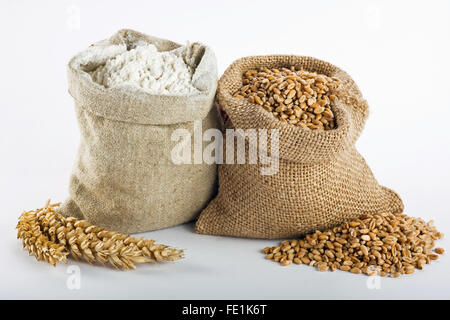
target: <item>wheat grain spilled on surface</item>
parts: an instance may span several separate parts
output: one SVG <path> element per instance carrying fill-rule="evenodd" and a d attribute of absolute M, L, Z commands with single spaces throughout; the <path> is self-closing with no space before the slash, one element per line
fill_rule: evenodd
<path fill-rule="evenodd" d="M 273 247 L 266 247 L 263 251 L 268 259 L 279 263 L 285 267 L 293 263 L 314 266 L 320 271 L 333 271 L 338 269 L 356 274 L 364 273 L 370 276 L 375 275 L 397 277 L 403 274 L 412 274 L 416 268 L 421 269 L 432 261 L 438 259 L 438 254 L 444 254 L 444 248 L 433 248 L 436 240 L 441 239 L 444 235 L 437 230 L 432 221 L 426 223 L 423 219 L 410 217 L 405 214 L 382 213 L 371 216 L 364 216 L 331 229 L 322 232 L 318 231 L 306 235 L 305 239 L 284 241 L 280 245 Z"/>

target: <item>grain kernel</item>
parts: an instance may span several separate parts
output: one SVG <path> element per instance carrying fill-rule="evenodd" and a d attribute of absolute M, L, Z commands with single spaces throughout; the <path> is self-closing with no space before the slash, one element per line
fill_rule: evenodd
<path fill-rule="evenodd" d="M 327 264 L 325 263 L 318 263 L 317 266 L 318 270 L 322 272 L 327 271 L 328 271 L 329 268 Z"/>
<path fill-rule="evenodd" d="M 324 108 L 320 106 L 316 106 L 318 107 L 314 108 L 314 113 L 317 115 L 322 114 L 324 112 Z"/>
<path fill-rule="evenodd" d="M 410 274 L 414 273 L 414 267 L 409 266 L 409 267 L 406 268 L 405 273 L 406 274 Z"/>
<path fill-rule="evenodd" d="M 428 257 L 432 260 L 437 260 L 439 256 L 436 254 L 430 254 Z"/>
<path fill-rule="evenodd" d="M 371 239 L 369 235 L 364 234 L 364 235 L 361 236 L 361 239 L 365 241 L 370 241 Z"/>
<path fill-rule="evenodd" d="M 293 262 L 290 260 L 283 260 L 281 263 L 282 266 L 288 266 Z"/>
<path fill-rule="evenodd" d="M 360 274 L 361 272 L 362 271 L 358 268 L 355 267 L 351 269 L 350 268 L 350 272 L 356 274 Z"/>

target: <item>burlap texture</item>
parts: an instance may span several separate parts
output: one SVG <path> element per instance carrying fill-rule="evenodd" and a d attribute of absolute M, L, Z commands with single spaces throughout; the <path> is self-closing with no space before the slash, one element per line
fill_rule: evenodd
<path fill-rule="evenodd" d="M 137 41 L 144 41 L 155 44 L 159 51 L 177 49 L 180 45 L 167 40 L 152 37 L 130 30 L 122 30 L 109 39 L 95 44 L 72 59 L 68 66 L 69 91 L 75 101 L 76 113 L 80 129 L 81 139 L 77 157 L 70 180 L 70 197 L 61 207 L 62 214 L 88 220 L 93 224 L 123 233 L 133 233 L 169 227 L 189 221 L 196 217 L 215 193 L 217 165 L 197 164 L 174 165 L 171 159 L 171 150 L 178 142 L 170 140 L 174 129 L 183 128 L 193 134 L 194 120 L 202 124 L 203 130 L 219 127 L 218 114 L 214 104 L 214 98 L 217 85 L 217 68 L 214 53 L 206 46 L 196 43 L 190 45 L 190 50 L 182 57 L 195 68 L 193 83 L 201 93 L 189 96 L 153 95 L 141 89 L 127 87 L 107 88 L 93 82 L 87 71 L 91 71 L 111 57 L 127 50 Z"/>
<path fill-rule="evenodd" d="M 226 71 L 219 81 L 218 90 L 218 104 L 226 115 L 226 127 L 235 128 L 278 129 L 280 137 L 279 150 L 279 173 L 272 175 L 260 175 L 261 164 L 224 164 L 219 166 L 219 193 L 201 214 L 196 224 L 196 232 L 204 234 L 257 238 L 286 238 L 297 237 L 309 232 L 328 228 L 362 215 L 388 211 L 396 213 L 403 211 L 403 204 L 400 198 L 394 191 L 379 185 L 364 159 L 356 150 L 354 145 L 362 130 L 368 114 L 368 107 L 357 86 L 347 73 L 328 63 L 311 57 L 277 55 L 248 57 L 237 60 Z M 298 68 L 340 78 L 343 83 L 339 91 L 340 99 L 333 111 L 336 117 L 337 128 L 329 131 L 312 131 L 281 122 L 262 108 L 243 99 L 233 98 L 233 93 L 242 86 L 242 76 L 245 71 L 260 67 L 278 68 L 292 65 Z"/>

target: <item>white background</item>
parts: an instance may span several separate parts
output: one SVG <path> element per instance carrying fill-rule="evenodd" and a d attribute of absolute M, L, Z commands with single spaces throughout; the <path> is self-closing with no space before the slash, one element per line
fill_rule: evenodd
<path fill-rule="evenodd" d="M 161 242 L 187 249 L 185 260 L 170 264 L 141 266 L 136 271 L 126 272 L 68 261 L 81 269 L 81 289 L 72 291 L 67 288 L 67 265 L 52 267 L 29 256 L 22 250 L 14 229 L 18 216 L 23 210 L 41 207 L 48 198 L 61 202 L 67 197 L 69 176 L 77 148 L 79 137 L 72 99 L 67 92 L 66 67 L 69 58 L 92 43 L 110 36 L 121 28 L 130 28 L 152 35 L 183 43 L 187 40 L 204 42 L 214 48 L 218 61 L 220 75 L 233 60 L 248 55 L 284 53 L 318 57 L 343 68 L 355 79 L 369 103 L 371 113 L 357 147 L 371 167 L 379 182 L 396 190 L 404 200 L 407 214 L 434 220 L 441 231 L 449 235 L 450 161 L 450 116 L 449 79 L 450 1 L 260 1 L 122 1 L 0 1 L 1 50 L 0 55 L 0 190 L 1 204 L 0 225 L 0 298 L 150 298 L 157 299 L 188 298 L 297 299 L 330 298 L 384 299 L 399 298 L 450 298 L 449 259 L 447 253 L 422 271 L 396 279 L 381 278 L 379 289 L 367 282 L 368 277 L 341 272 L 320 273 L 307 266 L 292 266 L 285 268 L 265 259 L 259 250 L 267 245 L 275 245 L 277 241 L 253 240 L 203 236 L 194 233 L 192 223 L 143 235 Z M 448 238 L 437 244 L 450 250 Z"/>

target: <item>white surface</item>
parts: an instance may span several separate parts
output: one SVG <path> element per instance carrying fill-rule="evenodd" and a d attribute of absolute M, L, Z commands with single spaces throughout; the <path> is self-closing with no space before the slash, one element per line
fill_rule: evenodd
<path fill-rule="evenodd" d="M 68 180 L 79 138 L 72 100 L 67 91 L 65 66 L 71 56 L 97 41 L 108 37 L 121 28 L 126 27 L 182 43 L 186 40 L 203 41 L 216 51 L 220 74 L 233 60 L 247 55 L 285 53 L 316 56 L 339 66 L 353 77 L 369 102 L 371 114 L 357 146 L 380 182 L 398 191 L 404 201 L 408 215 L 434 219 L 439 230 L 449 235 L 450 159 L 450 132 L 449 71 L 450 1 L 444 1 L 222 1 L 141 2 L 143 1 L 72 1 L 2 1 L 0 5 L 0 26 L 2 42 L 0 56 L 1 113 L 0 118 L 0 191 L 2 207 L 0 218 L 0 249 L 2 262 L 0 266 L 0 298 L 245 298 L 249 299 L 270 298 L 359 298 L 363 299 L 418 298 L 450 298 L 450 278 L 448 253 L 415 275 L 394 279 L 381 278 L 381 289 L 369 289 L 366 277 L 342 272 L 320 273 L 306 266 L 283 267 L 263 259 L 260 249 L 277 241 L 249 240 L 196 235 L 191 224 L 144 234 L 161 242 L 188 249 L 186 260 L 170 264 L 142 266 L 132 272 L 121 272 L 71 261 L 81 267 L 81 290 L 69 290 L 66 285 L 68 277 L 66 265 L 52 267 L 25 254 L 15 236 L 16 219 L 22 210 L 40 207 L 48 197 L 60 202 L 67 197 Z M 448 238 L 437 244 L 450 250 Z"/>

